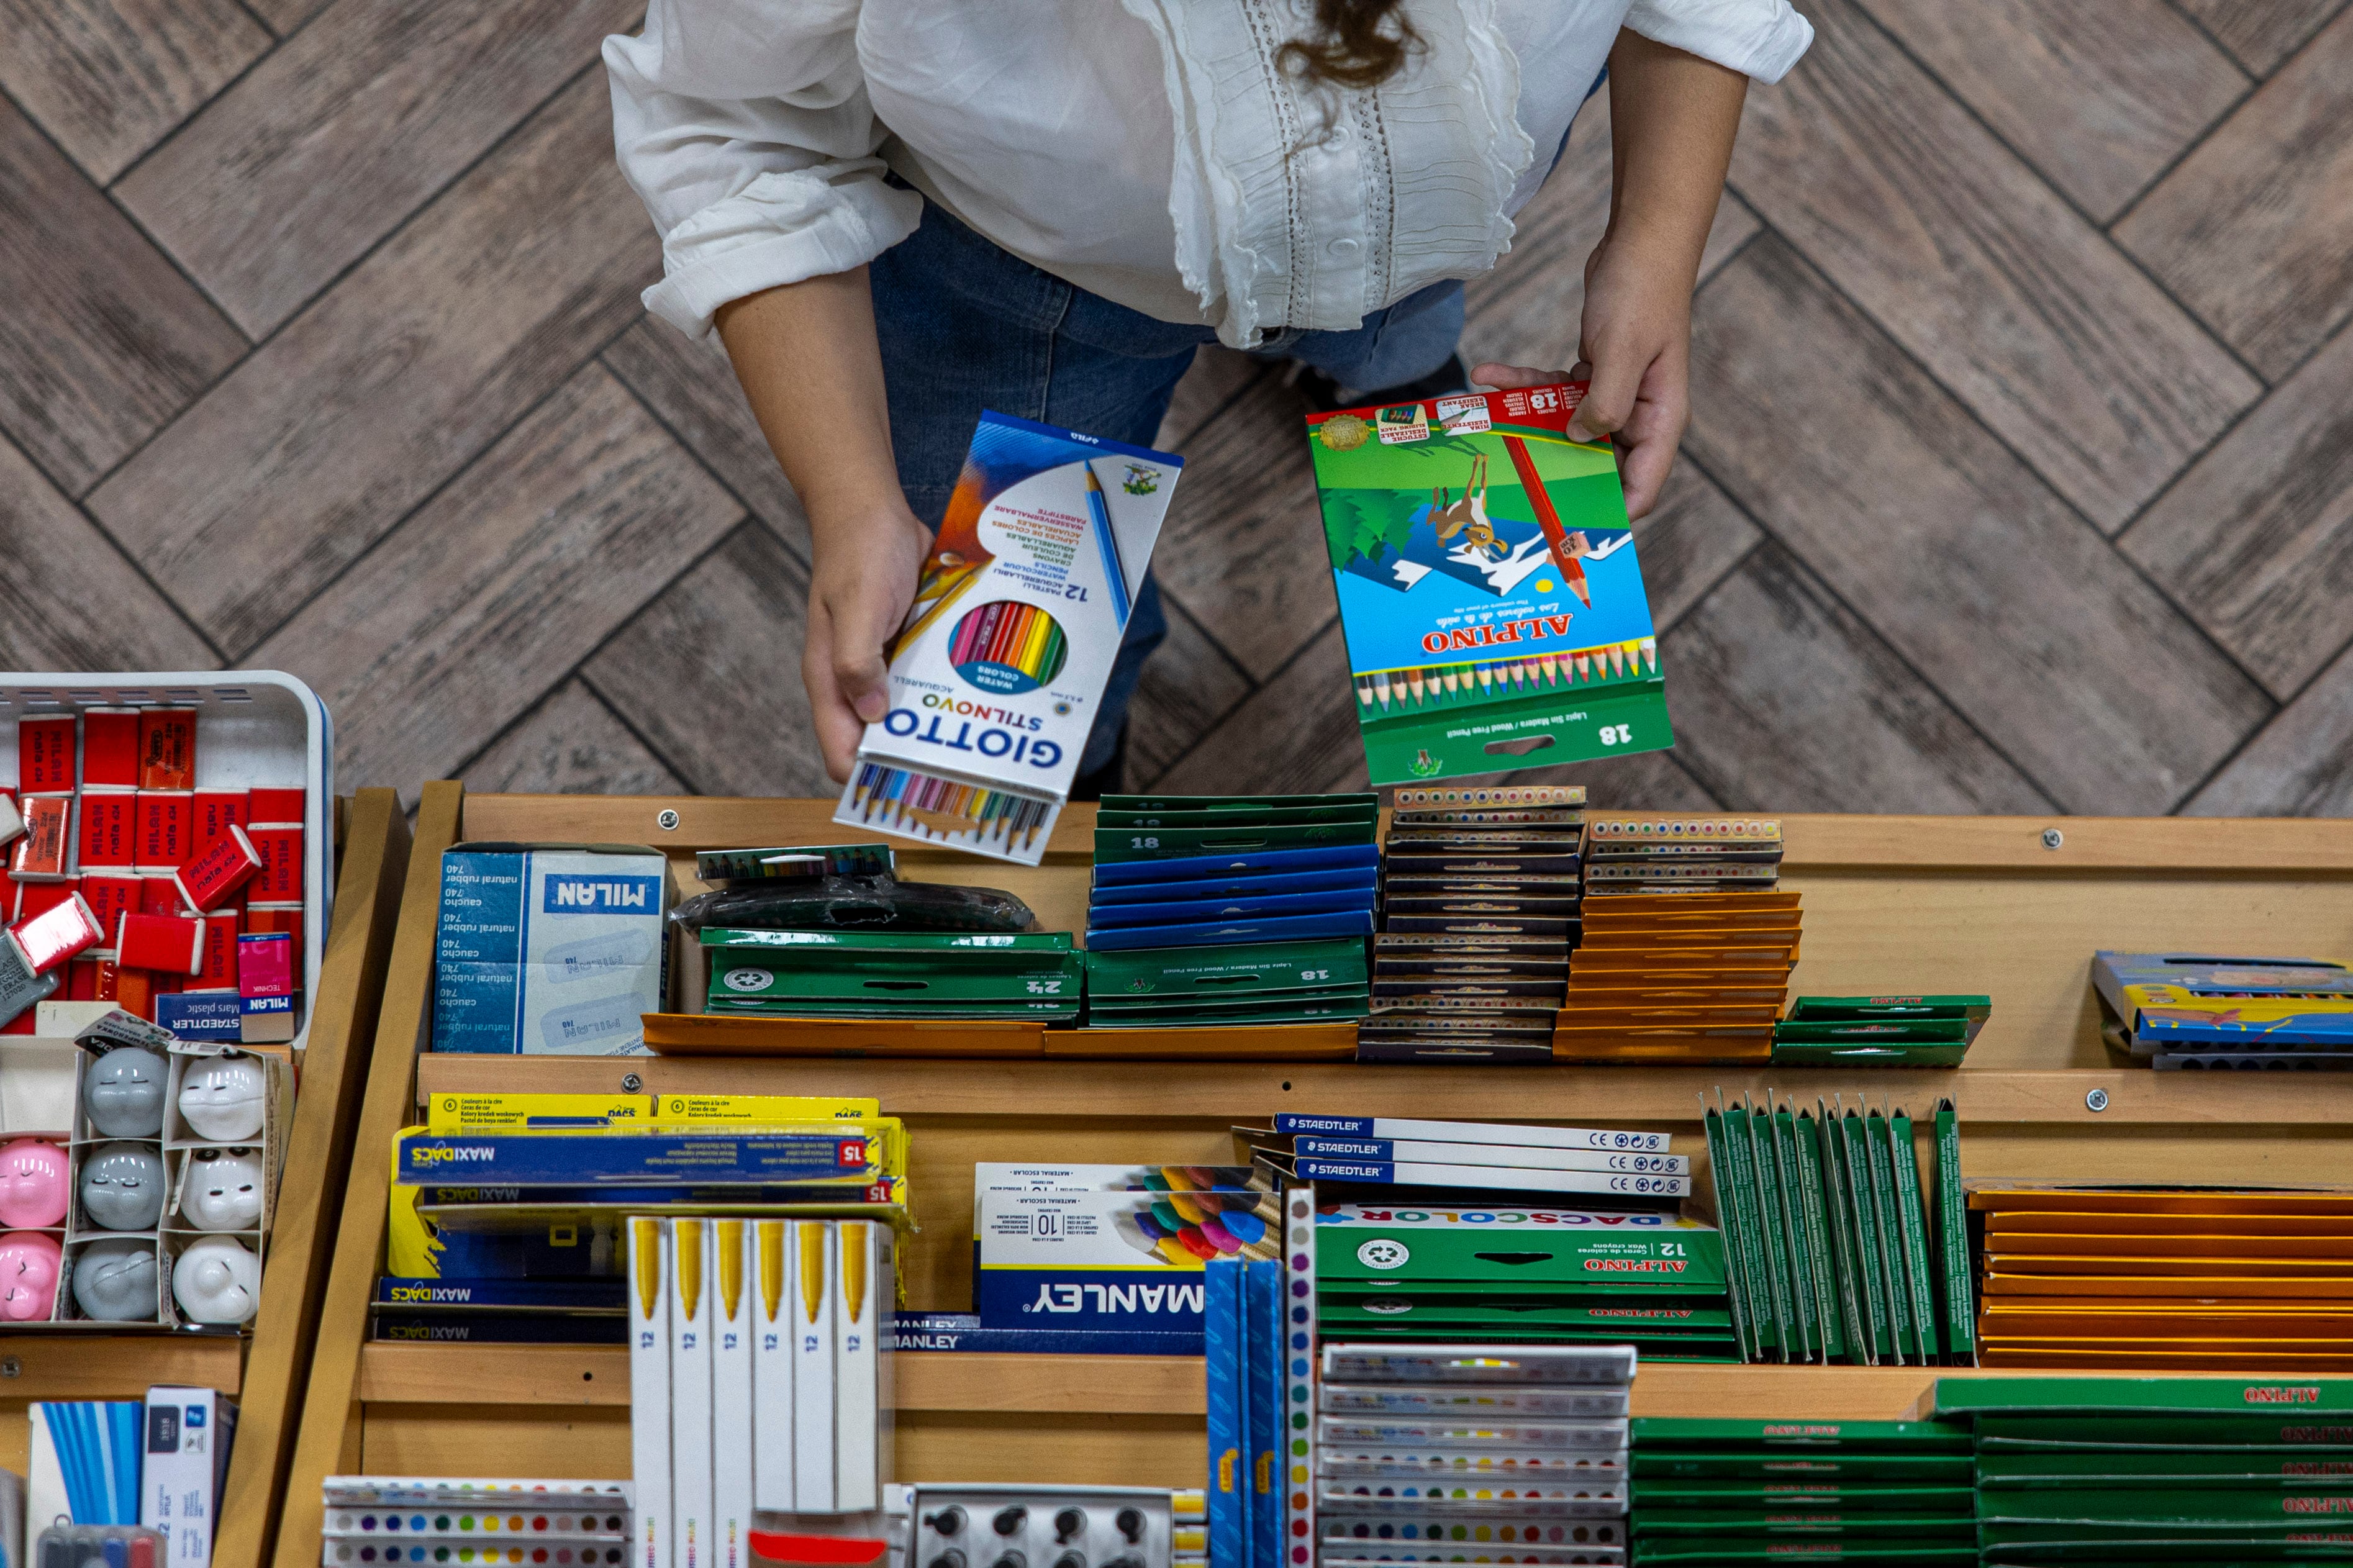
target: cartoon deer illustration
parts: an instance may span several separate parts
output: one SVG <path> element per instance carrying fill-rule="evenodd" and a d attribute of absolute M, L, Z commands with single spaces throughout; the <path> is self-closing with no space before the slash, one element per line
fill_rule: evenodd
<path fill-rule="evenodd" d="M 1449 501 L 1449 492 L 1444 487 L 1433 488 L 1431 516 L 1439 540 L 1443 543 L 1461 533 L 1468 549 L 1483 556 L 1501 557 L 1504 552 L 1486 514 L 1487 459 L 1482 453 L 1472 458 L 1470 476 L 1461 500 Z"/>

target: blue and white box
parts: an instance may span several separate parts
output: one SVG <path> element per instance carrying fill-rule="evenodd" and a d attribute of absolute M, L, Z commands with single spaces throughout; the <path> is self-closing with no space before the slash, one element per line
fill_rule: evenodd
<path fill-rule="evenodd" d="M 469 844 L 444 852 L 437 943 L 432 1049 L 482 1054 L 625 1055 L 644 1052 L 642 1014 L 662 1010 L 668 976 L 664 918 L 674 890 L 665 858 L 654 849 L 631 846 Z"/>
<path fill-rule="evenodd" d="M 146 1396 L 140 1523 L 166 1535 L 166 1553 L 156 1568 L 208 1568 L 236 1422 L 236 1405 L 211 1389 L 179 1386 L 151 1386 Z"/>
<path fill-rule="evenodd" d="M 76 1525 L 134 1525 L 140 1522 L 143 1405 L 137 1401 L 121 1402 L 34 1402 L 27 1407 L 30 1428 L 27 1517 L 44 1528 L 59 1519 Z"/>
<path fill-rule="evenodd" d="M 1203 1262 L 1208 1257 L 1279 1257 L 1275 1194 L 1240 1187 L 1181 1191 L 1147 1187 L 1141 1178 L 1158 1169 L 1106 1165 L 982 1165 L 976 1170 L 976 1302 L 984 1330 L 1199 1333 L 1203 1322 Z"/>
<path fill-rule="evenodd" d="M 182 1039 L 238 1042 L 242 1039 L 243 1017 L 242 998 L 234 991 L 164 994 L 154 997 L 155 1022 Z"/>

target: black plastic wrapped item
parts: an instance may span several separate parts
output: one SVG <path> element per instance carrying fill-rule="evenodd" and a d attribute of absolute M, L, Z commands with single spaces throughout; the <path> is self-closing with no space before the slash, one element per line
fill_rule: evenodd
<path fill-rule="evenodd" d="M 1036 917 L 1024 901 L 1000 889 L 863 877 L 829 877 L 821 879 L 740 884 L 701 894 L 676 906 L 669 917 L 691 931 L 709 927 L 808 931 L 890 930 L 908 931 L 1023 931 L 1037 929 Z"/>

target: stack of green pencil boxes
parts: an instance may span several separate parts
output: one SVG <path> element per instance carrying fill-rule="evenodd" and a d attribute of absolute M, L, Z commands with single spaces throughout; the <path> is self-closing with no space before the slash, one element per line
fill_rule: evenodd
<path fill-rule="evenodd" d="M 1080 1011 L 1083 977 L 1081 956 L 1070 933 L 941 932 L 937 933 L 807 931 L 705 928 L 699 937 L 711 963 L 706 1012 L 723 1015 L 872 1019 L 1007 1019 L 1055 1023 L 1075 1020 Z"/>
<path fill-rule="evenodd" d="M 1957 1067 L 1991 1012 L 1988 995 L 1800 996 L 1792 1005 L 1787 1016 L 1775 1025 L 1771 1061 L 1778 1066 L 1835 1067 Z"/>
<path fill-rule="evenodd" d="M 1977 1563 L 1970 1435 L 1967 1424 L 1929 1421 L 1850 1421 L 1638 1418 L 1630 1423 L 1631 1563 L 1709 1568 L 1797 1560 L 1852 1564 Z"/>
<path fill-rule="evenodd" d="M 1314 1247 L 1317 1326 L 1325 1340 L 1630 1345 L 1652 1360 L 1729 1362 L 1740 1359 L 1726 1301 L 1723 1249 L 1715 1229 L 1663 1211 L 1602 1213 L 1497 1204 L 1491 1207 L 1341 1203 L 1318 1205 Z"/>
<path fill-rule="evenodd" d="M 1983 1563 L 2021 1567 L 2061 1562 L 2248 1563 L 2353 1560 L 2353 1379 L 2292 1375 L 2277 1379 L 2073 1377 L 1940 1378 L 1936 1392 L 1936 1415 L 1974 1427 L 1978 1544 Z"/>
<path fill-rule="evenodd" d="M 1841 1098 L 1807 1111 L 1786 1100 L 1722 1102 L 1704 1107 L 1711 1182 L 1726 1256 L 1731 1301 L 1743 1355 L 1749 1362 L 1915 1365 L 1976 1364 L 1974 1300 L 1955 1107 L 1940 1100 L 1934 1121 L 1933 1208 L 1923 1194 L 1923 1171 L 1911 1122 L 1900 1107 L 1846 1108 Z"/>
<path fill-rule="evenodd" d="M 1110 1027 L 1202 1026 L 1354 1020 L 1370 1006 L 1366 941 L 1370 936 L 1377 871 L 1377 795 L 1366 794 L 1254 797 L 1105 796 L 1098 816 L 1085 953 L 1091 1026 Z"/>

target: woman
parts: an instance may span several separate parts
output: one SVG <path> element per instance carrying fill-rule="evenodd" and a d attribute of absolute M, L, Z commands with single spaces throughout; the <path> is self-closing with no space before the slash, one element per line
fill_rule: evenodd
<path fill-rule="evenodd" d="M 664 237 L 665 279 L 646 293 L 648 308 L 694 336 L 718 330 L 763 429 L 807 510 L 814 551 L 803 675 L 828 769 L 845 779 L 864 725 L 884 712 L 884 645 L 901 623 L 982 407 L 1147 446 L 1197 346 L 1208 342 L 1296 359 L 1355 402 L 1458 389 L 1462 280 L 1493 266 L 1607 62 L 1614 148 L 1610 222 L 1588 269 L 1578 375 L 1591 374 L 1582 433 L 1617 442 L 1632 515 L 1654 503 L 1685 422 L 1690 298 L 1750 79 L 1778 80 L 1812 37 L 1786 0 L 653 0 L 642 35 L 607 41 L 620 163 Z M 1114 786 L 1127 697 L 1164 624 L 1150 584 L 1138 601 L 1074 794 Z M 1489 363 L 1469 375 L 1490 387 L 1561 379 L 1563 372 Z"/>

